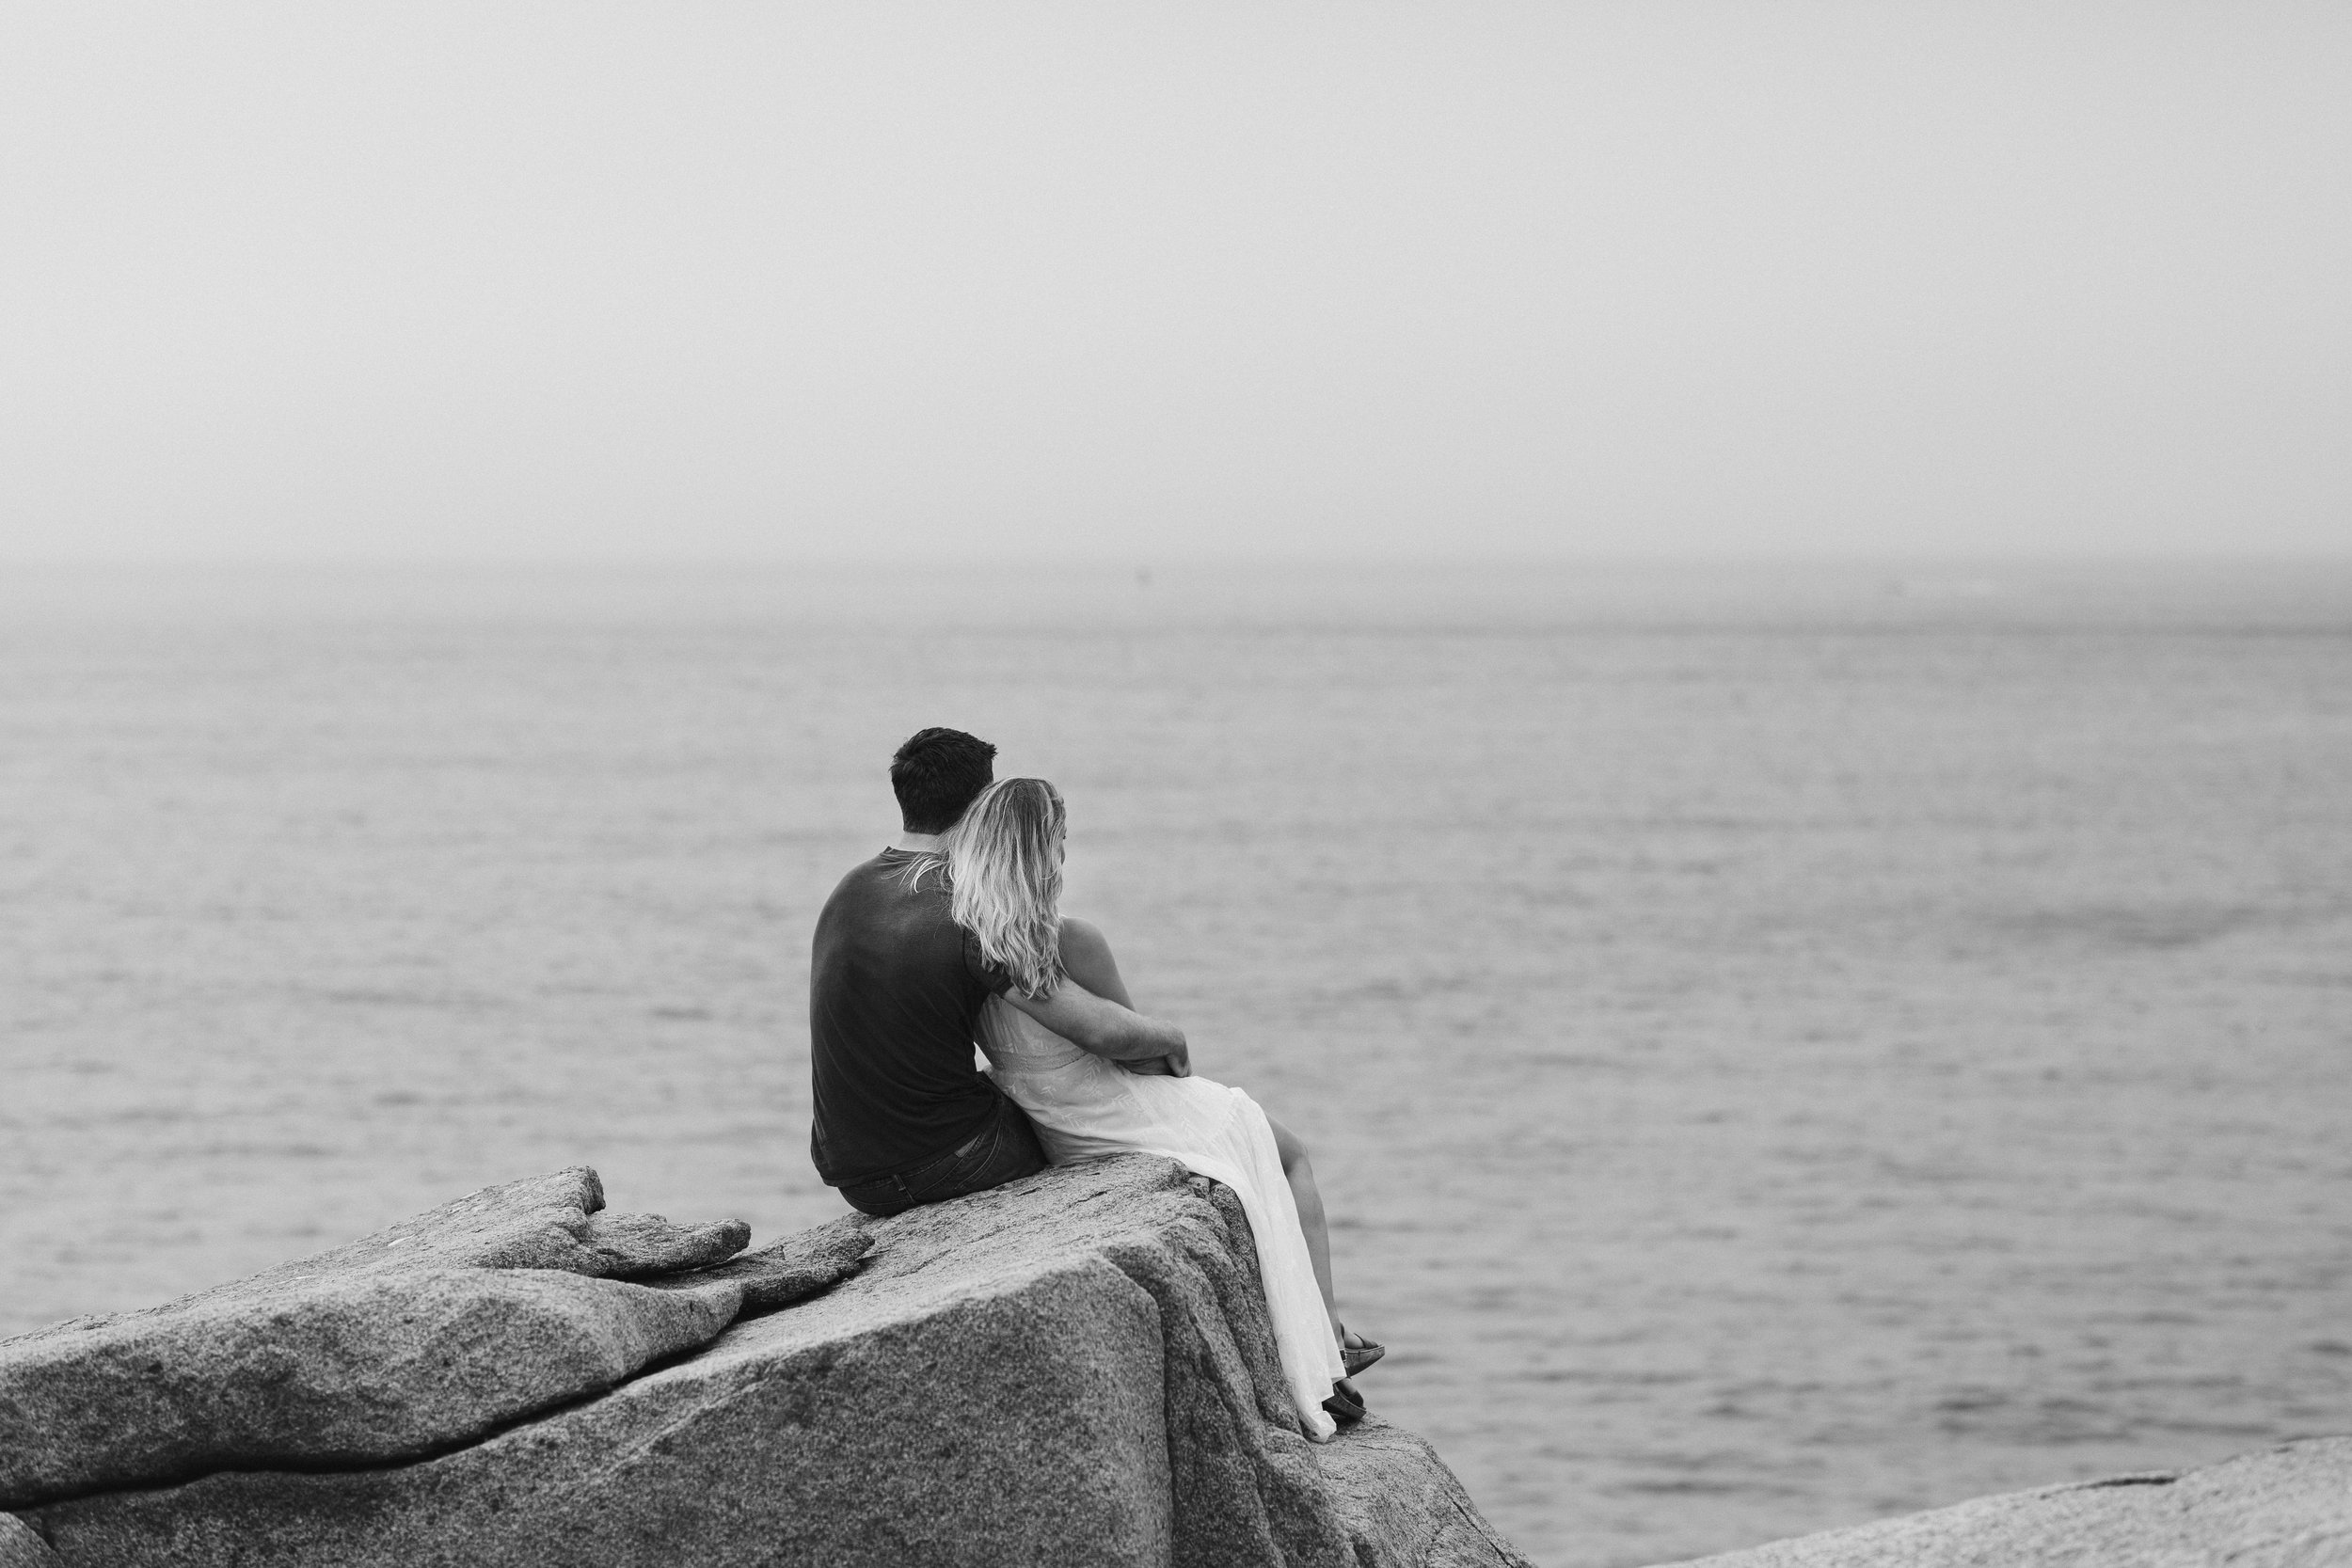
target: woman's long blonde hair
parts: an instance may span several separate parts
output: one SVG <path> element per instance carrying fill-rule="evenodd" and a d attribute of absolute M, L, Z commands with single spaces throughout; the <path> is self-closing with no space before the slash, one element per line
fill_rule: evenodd
<path fill-rule="evenodd" d="M 952 920 L 976 936 L 984 960 L 1002 967 L 1024 995 L 1048 995 L 1065 976 L 1060 958 L 1058 900 L 1061 891 L 1066 811 L 1061 796 L 1041 779 L 1015 778 L 993 783 L 975 800 L 950 835 L 947 846 Z"/>

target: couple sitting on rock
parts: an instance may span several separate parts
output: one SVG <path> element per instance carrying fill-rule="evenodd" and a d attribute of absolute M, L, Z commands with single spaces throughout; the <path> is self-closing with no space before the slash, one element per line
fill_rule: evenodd
<path fill-rule="evenodd" d="M 1168 1156 L 1235 1191 L 1251 1226 L 1283 1373 L 1309 1434 L 1322 1441 L 1364 1411 L 1350 1378 L 1378 1358 L 1382 1348 L 1346 1332 L 1332 1308 L 1327 1231 L 1305 1148 L 1241 1090 L 1192 1075 L 1184 1032 L 1136 1011 L 1102 932 L 1060 912 L 1065 804 L 1041 779 L 992 780 L 995 747 L 954 729 L 930 728 L 907 740 L 889 768 L 905 831 L 896 845 L 848 873 L 824 906 L 814 937 L 810 1004 L 814 1088 L 813 1158 L 820 1176 L 859 1211 L 882 1217 L 994 1187 L 1054 1164 L 1135 1150 Z M 974 1069 L 976 1041 L 992 1065 L 990 1074 Z"/>

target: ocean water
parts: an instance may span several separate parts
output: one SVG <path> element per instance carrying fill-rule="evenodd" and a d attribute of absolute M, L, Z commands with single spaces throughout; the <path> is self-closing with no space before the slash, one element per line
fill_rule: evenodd
<path fill-rule="evenodd" d="M 580 1161 L 600 1168 L 616 1208 L 747 1219 L 769 1237 L 840 1212 L 806 1164 L 805 946 L 834 880 L 895 830 L 882 766 L 905 733 L 950 722 L 997 741 L 1001 771 L 1054 778 L 1073 812 L 1070 908 L 1105 926 L 1141 1005 L 1186 1025 L 1201 1072 L 1243 1085 L 1310 1141 L 1332 1212 L 1344 1315 L 1392 1350 L 1364 1385 L 1375 1407 L 1432 1438 L 1499 1527 L 1552 1568 L 1652 1563 L 2026 1485 L 2197 1462 L 2352 1422 L 2352 567 L 1945 567 L 801 571 L 13 573 L 0 602 L 0 1332 L 160 1300 L 356 1234 L 484 1183 Z"/>

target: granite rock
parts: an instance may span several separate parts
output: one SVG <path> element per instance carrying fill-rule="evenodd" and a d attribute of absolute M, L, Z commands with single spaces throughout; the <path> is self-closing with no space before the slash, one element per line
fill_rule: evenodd
<path fill-rule="evenodd" d="M 1370 1421 L 1328 1446 L 1306 1442 L 1282 1395 L 1247 1227 L 1232 1198 L 1163 1160 L 1137 1156 L 1061 1169 L 881 1222 L 853 1216 L 790 1244 L 700 1273 L 830 1271 L 863 1240 L 866 1266 L 822 1295 L 734 1324 L 700 1352 L 622 1382 L 610 1390 L 415 1462 L 340 1470 L 257 1468 L 211 1474 L 180 1485 L 81 1496 L 27 1511 L 60 1563 L 111 1568 L 377 1564 L 620 1565 L 693 1561 L 700 1568 L 759 1564 L 1283 1564 L 1317 1568 L 1523 1563 L 1480 1519 L 1445 1465 L 1411 1434 Z"/>
<path fill-rule="evenodd" d="M 680 1226 L 655 1214 L 596 1215 L 589 1217 L 582 1241 L 600 1267 L 577 1271 L 619 1279 L 644 1279 L 714 1265 L 741 1252 L 748 1243 L 750 1230 L 746 1222 L 733 1219 L 702 1226 Z"/>
<path fill-rule="evenodd" d="M 1981 1498 L 1955 1506 L 1709 1557 L 1684 1568 L 2319 1568 L 2352 1563 L 2352 1436 L 2303 1440 L 2192 1470 L 2126 1476 Z"/>
<path fill-rule="evenodd" d="M 743 1248 L 749 1230 L 739 1220 L 701 1227 L 676 1226 L 658 1215 L 605 1216 L 602 1185 L 594 1169 L 578 1166 L 487 1187 L 353 1242 L 165 1305 L 127 1313 L 71 1320 L 0 1342 L 0 1355 L 35 1341 L 69 1336 L 128 1320 L 167 1317 L 223 1300 L 267 1300 L 291 1286 L 325 1275 L 407 1273 L 438 1268 L 548 1269 L 595 1277 L 640 1278 L 665 1271 L 712 1265 Z"/>
<path fill-rule="evenodd" d="M 728 1264 L 749 1239 L 742 1221 L 682 1227 L 657 1215 L 606 1215 L 596 1173 L 580 1167 L 485 1189 L 363 1239 L 156 1308 L 64 1323 L 0 1343 L 0 1508 L 17 1508 L 96 1490 L 183 1481 L 218 1468 L 379 1463 L 437 1451 L 592 1393 L 712 1338 L 754 1298 L 762 1310 L 822 1289 L 854 1269 L 862 1237 L 773 1249 L 746 1267 Z M 660 1290 L 622 1282 L 674 1272 Z"/>
<path fill-rule="evenodd" d="M 13 1513 L 0 1513 L 0 1568 L 55 1568 L 56 1559 L 41 1537 Z"/>
<path fill-rule="evenodd" d="M 612 1386 L 654 1361 L 707 1343 L 738 1315 L 741 1288 L 723 1281 L 678 1292 L 556 1271 L 455 1268 L 322 1276 L 285 1285 L 264 1300 L 220 1296 L 170 1315 L 128 1319 L 0 1354 L 0 1507 L 18 1508 L 76 1493 L 183 1480 L 221 1468 L 363 1464 L 421 1455 Z"/>
<path fill-rule="evenodd" d="M 730 1282 L 741 1288 L 744 1312 L 772 1310 L 819 1292 L 856 1272 L 872 1244 L 864 1215 L 852 1215 L 705 1268 L 645 1281 L 660 1290 L 697 1290 L 715 1282 Z"/>

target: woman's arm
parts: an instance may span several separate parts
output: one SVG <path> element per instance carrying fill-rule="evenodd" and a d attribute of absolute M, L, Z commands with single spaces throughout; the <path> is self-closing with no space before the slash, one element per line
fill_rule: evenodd
<path fill-rule="evenodd" d="M 1066 916 L 1061 922 L 1060 955 L 1065 971 L 1075 985 L 1132 1010 L 1134 1006 L 1105 937 L 1091 923 Z M 1120 1064 L 1129 1070 L 1146 1074 L 1190 1076 L 1189 1052 L 1181 1046 L 1169 1054 L 1140 1059 L 1122 1059 Z"/>
<path fill-rule="evenodd" d="M 1060 931 L 1060 956 L 1064 969 L 1072 979 L 1092 993 L 1111 1000 L 1131 1010 L 1136 1010 L 1120 976 L 1110 948 L 1101 930 L 1090 923 L 1073 917 L 1063 917 Z"/>

